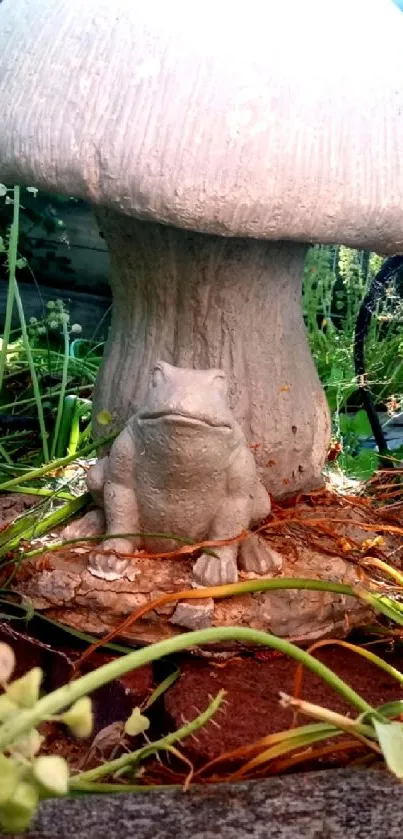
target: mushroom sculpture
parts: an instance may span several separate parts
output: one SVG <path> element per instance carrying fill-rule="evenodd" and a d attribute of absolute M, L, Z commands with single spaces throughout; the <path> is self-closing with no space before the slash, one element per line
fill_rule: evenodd
<path fill-rule="evenodd" d="M 403 174 L 399 131 L 403 98 L 402 17 L 390 0 L 341 0 L 335 9 L 320 0 L 262 3 L 255 0 L 247 8 L 228 2 L 196 6 L 179 0 L 170 3 L 96 0 L 3 0 L 0 11 L 0 173 L 4 181 L 26 183 L 91 200 L 111 253 L 114 304 L 112 327 L 94 397 L 94 428 L 101 435 L 96 416 L 102 408 L 110 413 L 117 428 L 143 403 L 153 365 L 160 359 L 183 368 L 223 368 L 229 379 L 230 405 L 250 444 L 254 444 L 260 476 L 274 496 L 311 488 L 319 482 L 331 432 L 327 405 L 307 344 L 301 308 L 301 281 L 307 242 L 337 242 L 393 253 L 403 249 Z"/>
<path fill-rule="evenodd" d="M 254 454 L 260 479 L 274 497 L 320 486 L 330 435 L 329 411 L 307 343 L 301 305 L 302 274 L 307 244 L 337 242 L 390 254 L 403 251 L 403 169 L 401 145 L 403 102 L 403 18 L 391 0 L 339 0 L 336 7 L 321 0 L 252 1 L 246 5 L 226 1 L 201 4 L 132 0 L 2 0 L 0 14 L 0 178 L 8 183 L 24 183 L 90 200 L 94 206 L 112 258 L 113 321 L 94 395 L 94 430 L 101 437 L 106 431 L 96 423 L 101 409 L 112 415 L 111 429 L 120 429 L 144 401 L 151 373 L 157 361 L 195 370 L 222 369 L 228 378 L 230 407 Z"/>

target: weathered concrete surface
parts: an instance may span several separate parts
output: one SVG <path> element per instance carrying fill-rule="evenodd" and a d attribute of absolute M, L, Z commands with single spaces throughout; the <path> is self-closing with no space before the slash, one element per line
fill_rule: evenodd
<path fill-rule="evenodd" d="M 36 609 L 55 620 L 91 634 L 102 635 L 115 628 L 130 616 L 163 596 L 172 596 L 171 601 L 158 605 L 129 627 L 119 633 L 119 637 L 135 645 L 154 642 L 176 635 L 184 629 L 194 627 L 194 613 L 189 622 L 189 610 L 182 609 L 179 622 L 176 615 L 175 593 L 192 590 L 194 583 L 192 568 L 194 557 L 175 554 L 165 558 L 148 558 L 138 551 L 120 580 L 110 581 L 95 578 L 88 570 L 89 547 L 71 546 L 24 562 L 17 570 L 18 590 L 32 601 Z M 388 561 L 401 570 L 403 544 L 400 536 L 386 532 L 391 524 L 401 524 L 400 519 L 391 519 L 378 508 L 326 491 L 322 496 L 304 497 L 287 507 L 275 508 L 263 536 L 253 532 L 240 546 L 240 580 L 256 579 L 259 575 L 259 552 L 248 548 L 260 539 L 273 566 L 264 576 L 269 578 L 302 577 L 352 585 L 362 583 L 365 570 L 359 566 L 370 556 Z M 327 637 L 344 637 L 355 627 L 373 622 L 373 614 L 366 604 L 348 595 L 317 591 L 262 591 L 214 601 L 214 609 L 203 613 L 203 625 L 220 626 L 242 626 L 271 632 L 299 643 L 304 643 Z M 382 543 L 378 545 L 373 535 L 379 529 L 382 533 Z"/>
<path fill-rule="evenodd" d="M 335 770 L 276 778 L 241 785 L 205 787 L 201 790 L 187 793 L 180 791 L 84 798 L 62 801 L 53 800 L 43 803 L 31 831 L 26 835 L 31 839 L 105 839 L 113 836 L 124 839 L 211 839 L 300 839 L 401 839 L 403 831 L 403 786 L 383 771 Z"/>
<path fill-rule="evenodd" d="M 123 578 L 117 581 L 97 580 L 88 572 L 88 549 L 79 548 L 46 554 L 39 563 L 27 561 L 18 572 L 18 590 L 32 601 L 36 609 L 53 619 L 79 630 L 98 635 L 109 632 L 129 616 L 159 596 L 192 588 L 193 579 L 190 561 L 179 556 L 175 559 L 151 559 L 134 558 Z M 344 637 L 355 626 L 362 626 L 373 620 L 373 615 L 366 605 L 348 595 L 325 592 L 287 590 L 243 595 L 214 601 L 214 611 L 211 617 L 211 626 L 243 626 L 268 631 L 301 643 L 329 636 Z M 299 558 L 290 552 L 288 558 L 284 550 L 284 576 L 297 576 L 330 580 L 355 585 L 359 579 L 355 566 L 343 558 L 332 555 L 328 556 L 301 545 Z M 154 609 L 129 627 L 119 632 L 119 637 L 135 645 L 155 642 L 178 634 L 184 630 L 184 616 L 183 609 L 180 625 L 174 625 L 172 618 L 177 605 L 172 601 L 164 606 Z M 224 643 L 219 648 L 233 648 L 234 644 Z M 240 579 L 249 578 L 245 573 Z"/>
<path fill-rule="evenodd" d="M 114 441 L 109 455 L 100 457 L 87 473 L 87 487 L 105 512 L 107 539 L 100 550 L 96 547 L 90 555 L 89 570 L 94 577 L 110 581 L 121 579 L 130 565 L 130 556 L 137 547 L 154 553 L 177 550 L 178 542 L 165 534 L 172 534 L 194 543 L 204 540 L 225 540 L 226 544 L 215 548 L 216 557 L 203 552 L 193 567 L 194 578 L 200 585 L 211 586 L 237 582 L 238 576 L 237 559 L 239 546 L 236 537 L 252 525 L 261 524 L 269 514 L 271 505 L 268 493 L 259 479 L 255 461 L 241 428 L 234 418 L 229 406 L 227 378 L 221 369 L 183 369 L 160 361 L 154 367 L 145 400 Z"/>

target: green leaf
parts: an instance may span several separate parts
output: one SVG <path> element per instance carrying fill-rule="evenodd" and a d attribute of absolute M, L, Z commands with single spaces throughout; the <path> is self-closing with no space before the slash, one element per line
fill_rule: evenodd
<path fill-rule="evenodd" d="M 22 539 L 27 540 L 40 537 L 70 517 L 88 503 L 90 496 L 88 492 L 67 502 L 55 509 L 49 515 L 44 515 L 44 505 L 39 505 L 21 516 L 10 525 L 0 532 L 0 557 L 17 548 Z M 57 495 L 57 491 L 55 491 L 55 498 Z M 24 480 L 23 475 L 20 480 Z"/>
<path fill-rule="evenodd" d="M 336 364 L 333 364 L 330 371 L 329 380 L 328 384 L 334 384 L 341 383 L 344 379 L 344 369 Z"/>
<path fill-rule="evenodd" d="M 367 414 L 365 410 L 359 410 L 355 415 L 353 419 L 353 426 L 354 430 L 359 436 L 364 437 L 372 437 L 372 431 L 370 423 Z"/>
<path fill-rule="evenodd" d="M 353 424 L 352 417 L 347 414 L 340 414 L 339 419 L 340 430 L 342 434 L 346 435 L 347 433 L 351 432 L 353 428 Z"/>
<path fill-rule="evenodd" d="M 5 694 L 5 693 L 0 696 L 0 723 L 4 722 L 15 714 L 20 710 L 18 705 L 14 702 Z M 0 782 L 1 780 L 1 770 L 0 772 Z"/>
<path fill-rule="evenodd" d="M 22 735 L 13 742 L 12 747 L 13 753 L 17 753 L 25 759 L 28 760 L 32 760 L 39 751 L 45 739 L 36 729 L 33 729 Z"/>
<path fill-rule="evenodd" d="M 77 700 L 69 710 L 60 716 L 60 721 L 67 725 L 75 736 L 79 738 L 86 738 L 90 736 L 93 728 L 93 721 L 92 704 L 91 700 L 87 695 Z"/>
<path fill-rule="evenodd" d="M 357 456 L 354 457 L 350 455 L 343 454 L 339 460 L 341 468 L 344 469 L 349 476 L 362 480 L 367 480 L 377 471 L 379 464 L 379 458 L 377 453 L 372 450 L 362 449 Z"/>
<path fill-rule="evenodd" d="M 403 779 L 403 724 L 399 722 L 382 723 L 373 717 L 372 722 L 376 732 L 379 744 L 381 748 L 386 763 L 390 771 L 400 779 Z"/>
<path fill-rule="evenodd" d="M 96 419 L 99 425 L 105 426 L 110 424 L 112 421 L 112 416 L 110 412 L 105 409 L 103 409 L 97 414 Z"/>
<path fill-rule="evenodd" d="M 15 596 L 16 592 L 12 592 L 12 600 L 10 600 L 10 593 L 6 590 L 0 589 L 0 603 L 12 608 L 8 611 L 0 612 L 0 620 L 22 620 L 28 623 L 35 616 L 35 612 L 32 601 L 18 593 L 18 595 L 21 599 L 21 602 L 17 604 L 15 601 Z M 20 616 L 14 614 L 15 609 L 22 610 L 23 614 Z M 3 593 L 7 596 L 1 596 Z"/>
<path fill-rule="evenodd" d="M 180 676 L 180 671 L 178 667 L 177 669 L 170 674 L 158 685 L 149 698 L 146 703 L 143 707 L 144 710 L 148 708 L 162 695 L 169 689 Z"/>
<path fill-rule="evenodd" d="M 398 601 L 386 596 L 373 592 L 357 589 L 356 592 L 360 599 L 365 601 L 377 611 L 384 615 L 399 625 L 403 625 L 403 605 Z"/>

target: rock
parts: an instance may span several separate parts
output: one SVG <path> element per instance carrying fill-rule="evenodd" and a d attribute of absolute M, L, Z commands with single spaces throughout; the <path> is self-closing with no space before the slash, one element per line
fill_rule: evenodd
<path fill-rule="evenodd" d="M 170 619 L 170 623 L 190 630 L 195 630 L 207 628 L 212 625 L 214 614 L 214 603 L 213 599 L 205 599 L 198 603 L 193 601 L 185 601 L 178 603 L 174 613 Z"/>
<path fill-rule="evenodd" d="M 148 839 L 156 836 L 160 839 L 217 839 L 294 839 L 300 837 L 311 839 L 399 839 L 403 831 L 403 803 L 402 788 L 399 782 L 383 771 L 343 769 L 309 773 L 233 785 L 225 784 L 192 789 L 185 794 L 183 790 L 83 797 L 61 800 L 54 799 L 43 802 L 31 828 L 26 835 L 28 839 L 103 839 L 114 836 L 124 839 Z"/>
<path fill-rule="evenodd" d="M 17 572 L 18 591 L 32 601 L 35 608 L 50 617 L 81 631 L 97 635 L 103 635 L 119 625 L 123 620 L 151 602 L 156 591 L 162 594 L 193 590 L 192 560 L 181 557 L 174 559 L 133 559 L 124 577 L 120 580 L 108 581 L 95 578 L 88 570 L 88 554 L 72 549 L 46 554 L 37 561 L 26 561 Z M 214 601 L 214 610 L 211 626 L 244 626 L 276 633 L 299 642 L 314 640 L 329 635 L 344 637 L 351 628 L 373 620 L 372 613 L 367 606 L 354 598 L 332 593 L 288 590 L 284 591 L 251 593 Z M 292 561 L 292 575 L 325 579 L 336 579 L 355 585 L 359 580 L 356 568 L 346 560 L 325 556 L 304 548 L 298 561 Z M 183 629 L 169 621 L 177 605 L 172 601 L 166 609 L 153 610 L 120 633 L 120 637 L 134 645 L 153 642 L 179 634 Z M 222 642 L 216 649 L 233 649 L 233 642 Z M 284 567 L 290 561 L 284 556 Z"/>

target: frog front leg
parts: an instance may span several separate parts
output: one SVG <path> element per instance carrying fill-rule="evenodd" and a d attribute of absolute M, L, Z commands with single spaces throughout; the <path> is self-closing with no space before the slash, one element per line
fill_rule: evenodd
<path fill-rule="evenodd" d="M 238 549 L 238 542 L 230 545 L 219 547 L 213 549 L 217 557 L 204 553 L 199 558 L 193 566 L 193 572 L 196 582 L 203 586 L 217 586 L 238 581 L 237 559 Z M 213 524 L 212 529 L 208 536 L 209 540 L 231 538 L 243 530 L 242 526 L 237 532 L 232 531 L 230 535 L 222 535 L 227 533 L 224 526 L 227 522 L 229 511 L 227 502 L 218 512 Z M 237 505 L 237 513 L 239 518 L 241 506 L 244 506 L 243 502 Z M 246 520 L 248 516 L 244 515 L 242 519 Z"/>
<path fill-rule="evenodd" d="M 106 533 L 114 536 L 105 540 L 101 551 L 99 547 L 90 554 L 88 567 L 91 574 L 106 580 L 121 579 L 131 560 L 118 555 L 133 552 L 140 543 L 140 537 L 128 536 L 122 534 L 135 533 L 140 532 L 140 525 L 137 498 L 135 484 L 135 447 L 130 428 L 126 427 L 116 439 L 111 449 L 108 461 L 105 467 L 105 477 L 103 493 L 103 501 L 106 523 Z"/>
<path fill-rule="evenodd" d="M 229 539 L 238 535 L 243 531 L 249 528 L 253 514 L 255 493 L 257 477 L 255 462 L 252 454 L 245 445 L 234 457 L 228 469 L 227 476 L 227 492 L 220 505 L 211 525 L 208 535 L 209 540 Z M 207 554 L 202 554 L 193 567 L 193 571 L 196 581 L 204 586 L 213 586 L 236 582 L 238 578 L 237 559 L 239 545 L 237 541 L 230 545 L 214 548 L 217 558 Z"/>

